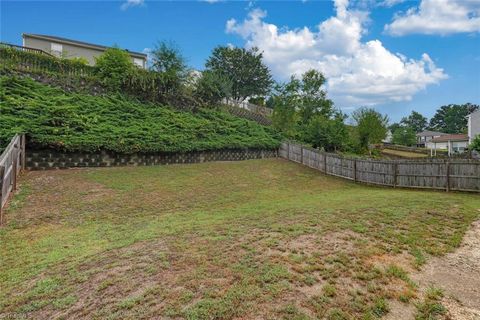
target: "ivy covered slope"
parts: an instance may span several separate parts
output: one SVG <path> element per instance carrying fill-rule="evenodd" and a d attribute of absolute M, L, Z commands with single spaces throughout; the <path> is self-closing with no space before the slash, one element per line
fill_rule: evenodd
<path fill-rule="evenodd" d="M 86 151 L 107 150 L 125 153 L 142 152 L 168 152 L 209 150 L 229 148 L 276 148 L 280 142 L 279 137 L 272 129 L 244 119 L 238 118 L 224 112 L 213 110 L 200 110 L 196 112 L 183 112 L 167 107 L 139 102 L 120 95 L 97 96 L 75 93 L 67 93 L 60 89 L 45 85 L 28 78 L 24 78 L 1 76 L 0 81 L 0 148 L 5 147 L 15 133 L 26 132 L 32 145 L 39 148 L 48 147 L 69 151 Z"/>

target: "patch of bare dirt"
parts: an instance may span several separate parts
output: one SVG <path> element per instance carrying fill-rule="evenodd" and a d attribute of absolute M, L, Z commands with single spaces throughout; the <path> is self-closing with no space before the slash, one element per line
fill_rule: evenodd
<path fill-rule="evenodd" d="M 447 309 L 449 318 L 454 319 L 480 319 L 480 220 L 473 223 L 471 229 L 467 232 L 461 245 L 457 250 L 443 257 L 437 258 L 433 258 L 423 267 L 421 272 L 416 274 L 412 275 L 412 279 L 417 282 L 423 290 L 428 287 L 433 285 L 444 290 L 445 298 L 441 301 Z"/>

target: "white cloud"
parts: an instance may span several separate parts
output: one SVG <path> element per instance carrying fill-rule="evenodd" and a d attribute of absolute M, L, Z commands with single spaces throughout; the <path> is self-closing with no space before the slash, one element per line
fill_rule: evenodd
<path fill-rule="evenodd" d="M 437 67 L 426 53 L 419 60 L 409 59 L 402 55 L 389 52 L 378 39 L 362 43 L 362 35 L 366 32 L 365 24 L 368 20 L 368 13 L 349 9 L 347 0 L 336 0 L 335 5 L 337 14 L 319 24 L 315 31 L 306 27 L 292 30 L 264 22 L 267 13 L 259 9 L 252 10 L 246 19 L 240 23 L 233 19 L 228 20 L 226 24 L 226 32 L 237 34 L 245 39 L 247 47 L 257 46 L 264 53 L 264 61 L 271 69 L 275 77 L 281 80 L 287 80 L 292 73 L 298 75 L 312 68 L 322 71 L 328 79 L 327 90 L 338 106 L 347 107 L 410 100 L 415 93 L 447 77 L 443 70 Z"/>
<path fill-rule="evenodd" d="M 397 14 L 394 18 L 391 24 L 385 25 L 385 31 L 391 35 L 400 36 L 407 34 L 433 34 L 446 35 L 456 33 L 465 33 L 480 32 L 480 0 L 422 0 L 419 7 L 412 7 L 402 14 Z"/>
<path fill-rule="evenodd" d="M 127 0 L 120 6 L 121 10 L 126 10 L 131 7 L 140 6 L 144 4 L 144 0 Z"/>
<path fill-rule="evenodd" d="M 392 7 L 396 5 L 404 2 L 408 0 L 385 0 L 379 4 L 382 6 L 388 7 Z"/>

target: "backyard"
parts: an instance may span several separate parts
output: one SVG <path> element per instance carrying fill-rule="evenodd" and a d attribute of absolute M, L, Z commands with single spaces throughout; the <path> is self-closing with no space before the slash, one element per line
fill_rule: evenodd
<path fill-rule="evenodd" d="M 7 223 L 0 231 L 0 318 L 67 319 L 81 318 L 108 319 L 184 318 L 191 319 L 274 319 L 278 318 L 295 319 L 325 318 L 332 319 L 373 319 L 381 317 L 431 319 L 445 315 L 441 289 L 424 286 L 414 278 L 431 261 L 454 251 L 471 225 L 480 215 L 480 197 L 475 194 L 438 192 L 372 187 L 341 180 L 285 160 L 271 159 L 167 166 L 79 169 L 28 172 L 20 178 L 19 189 L 6 211 Z"/>

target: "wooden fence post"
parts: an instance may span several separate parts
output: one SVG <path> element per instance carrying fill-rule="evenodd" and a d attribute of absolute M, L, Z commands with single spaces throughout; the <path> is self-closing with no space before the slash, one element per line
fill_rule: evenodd
<path fill-rule="evenodd" d="M 3 188 L 5 167 L 0 165 L 0 227 L 3 223 L 3 209 L 2 211 L 3 203 Z"/>
<path fill-rule="evenodd" d="M 357 182 L 357 160 L 355 159 L 353 159 L 353 174 L 354 182 Z"/>
<path fill-rule="evenodd" d="M 301 164 L 303 164 L 303 145 L 300 145 L 301 157 Z"/>
<path fill-rule="evenodd" d="M 446 192 L 449 192 L 450 190 L 450 163 L 447 159 L 446 166 Z"/>
<path fill-rule="evenodd" d="M 287 159 L 290 160 L 290 143 L 288 140 L 287 145 Z"/>
<path fill-rule="evenodd" d="M 18 155 L 18 145 L 16 144 L 14 144 L 13 154 L 12 156 L 13 158 L 11 175 L 12 183 L 12 192 L 17 190 L 17 173 Z"/>
<path fill-rule="evenodd" d="M 26 135 L 24 134 L 22 134 L 21 139 L 21 167 L 22 171 L 24 171 L 26 166 Z"/>
<path fill-rule="evenodd" d="M 324 160 L 324 173 L 327 174 L 327 153 L 323 152 Z"/>
<path fill-rule="evenodd" d="M 397 184 L 397 162 L 394 162 L 393 167 L 393 187 L 396 188 Z"/>

